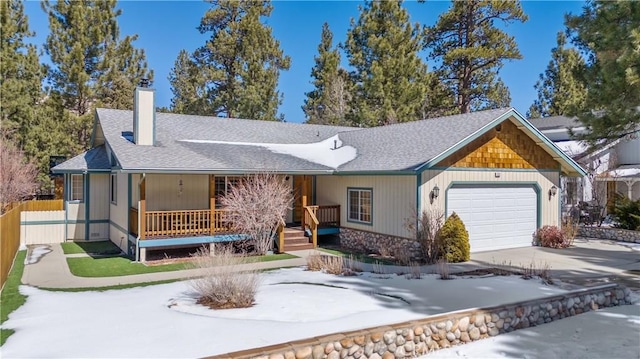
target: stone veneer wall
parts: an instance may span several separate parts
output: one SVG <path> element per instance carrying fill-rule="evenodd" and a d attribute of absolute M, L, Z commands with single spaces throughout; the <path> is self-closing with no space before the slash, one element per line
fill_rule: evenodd
<path fill-rule="evenodd" d="M 635 231 L 623 229 L 616 228 L 596 227 L 584 226 L 580 226 L 578 231 L 578 235 L 582 237 L 603 239 L 620 241 L 634 243 L 640 243 L 640 231 Z"/>
<path fill-rule="evenodd" d="M 365 253 L 373 253 L 396 256 L 406 250 L 411 260 L 422 260 L 422 254 L 420 245 L 416 240 L 405 238 L 364 231 L 341 227 L 340 230 L 340 246 L 356 252 Z"/>
<path fill-rule="evenodd" d="M 334 334 L 265 347 L 219 355 L 211 358 L 307 359 L 386 359 L 414 357 L 435 350 L 494 336 L 530 326 L 535 326 L 603 307 L 630 304 L 630 290 L 613 283 L 592 288 L 579 290 L 556 296 L 482 309 L 475 309 L 452 312 L 419 320 L 343 333 Z"/>

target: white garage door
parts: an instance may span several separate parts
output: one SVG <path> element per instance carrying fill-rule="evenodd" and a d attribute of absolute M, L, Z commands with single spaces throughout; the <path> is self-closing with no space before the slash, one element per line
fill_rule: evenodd
<path fill-rule="evenodd" d="M 532 242 L 532 234 L 536 230 L 537 216 L 537 197 L 533 186 L 507 186 L 503 187 L 493 186 L 454 186 L 448 190 L 447 199 L 447 217 L 455 211 L 464 223 L 469 233 L 471 252 L 530 246 Z"/>

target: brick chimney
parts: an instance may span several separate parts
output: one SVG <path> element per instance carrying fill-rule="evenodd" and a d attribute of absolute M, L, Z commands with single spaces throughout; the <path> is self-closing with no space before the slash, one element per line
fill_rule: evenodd
<path fill-rule="evenodd" d="M 156 119 L 155 110 L 155 90 L 148 87 L 149 83 L 148 79 L 142 79 L 139 86 L 135 88 L 134 99 L 133 130 L 133 137 L 135 145 L 146 145 L 151 146 L 155 145 L 155 123 Z"/>

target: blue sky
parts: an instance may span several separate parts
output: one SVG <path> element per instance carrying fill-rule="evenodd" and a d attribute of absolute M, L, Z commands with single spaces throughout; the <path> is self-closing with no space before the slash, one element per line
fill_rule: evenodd
<path fill-rule="evenodd" d="M 333 33 L 335 42 L 344 42 L 351 18 L 357 18 L 359 1 L 274 1 L 272 16 L 266 20 L 285 53 L 292 57 L 291 69 L 280 74 L 279 91 L 285 95 L 279 110 L 288 122 L 304 122 L 304 115 L 301 109 L 305 98 L 304 94 L 312 89 L 310 74 L 319 41 L 323 22 L 328 22 Z M 185 49 L 192 51 L 205 43 L 207 36 L 199 33 L 196 28 L 210 4 L 198 1 L 119 1 L 118 6 L 124 13 L 118 18 L 121 35 L 139 34 L 135 46 L 145 50 L 149 66 L 155 72 L 154 84 L 157 106 L 169 106 L 172 95 L 167 77 L 180 50 Z M 511 91 L 512 105 L 524 115 L 536 97 L 536 93 L 533 87 L 540 73 L 544 71 L 550 58 L 550 51 L 555 45 L 557 32 L 564 29 L 564 13 L 580 14 L 584 1 L 523 1 L 522 5 L 529 18 L 528 22 L 509 25 L 504 29 L 514 37 L 524 58 L 506 63 L 499 73 Z M 437 21 L 438 15 L 448 9 L 450 2 L 427 0 L 425 4 L 409 1 L 404 4 L 410 13 L 412 22 L 418 22 L 425 25 L 432 25 Z M 30 1 L 25 6 L 31 29 L 36 35 L 32 42 L 40 45 L 44 42 L 48 33 L 48 21 L 38 2 Z M 48 62 L 45 54 L 40 61 Z M 347 65 L 346 58 L 343 54 L 343 64 Z"/>

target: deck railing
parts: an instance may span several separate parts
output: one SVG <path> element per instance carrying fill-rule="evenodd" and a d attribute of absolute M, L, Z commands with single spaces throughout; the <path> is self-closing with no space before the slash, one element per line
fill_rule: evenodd
<path fill-rule="evenodd" d="M 230 227 L 224 220 L 224 210 L 214 210 L 212 224 L 212 211 L 208 209 L 202 210 L 185 210 L 163 211 L 145 211 L 140 227 L 144 234 L 141 238 L 149 239 L 171 237 L 183 237 L 203 235 L 212 235 L 216 233 L 224 233 L 230 231 Z M 138 217 L 139 219 L 138 210 L 134 208 L 130 208 L 130 227 L 133 235 L 138 235 Z"/>
<path fill-rule="evenodd" d="M 340 205 L 321 205 L 313 207 L 317 207 L 315 214 L 321 227 L 326 227 L 330 226 L 335 227 L 340 227 Z"/>
<path fill-rule="evenodd" d="M 129 215 L 130 230 L 132 235 L 147 239 L 174 237 L 185 237 L 203 235 L 213 235 L 219 233 L 230 233 L 232 229 L 229 223 L 225 221 L 225 209 L 217 209 L 213 211 L 207 209 L 197 210 L 145 211 L 142 219 L 137 208 L 130 208 Z M 329 206 L 306 206 L 304 210 L 304 224 L 311 229 L 314 246 L 317 240 L 317 231 L 319 227 L 335 226 L 340 227 L 340 205 L 331 205 Z M 140 226 L 142 233 L 137 233 Z"/>

